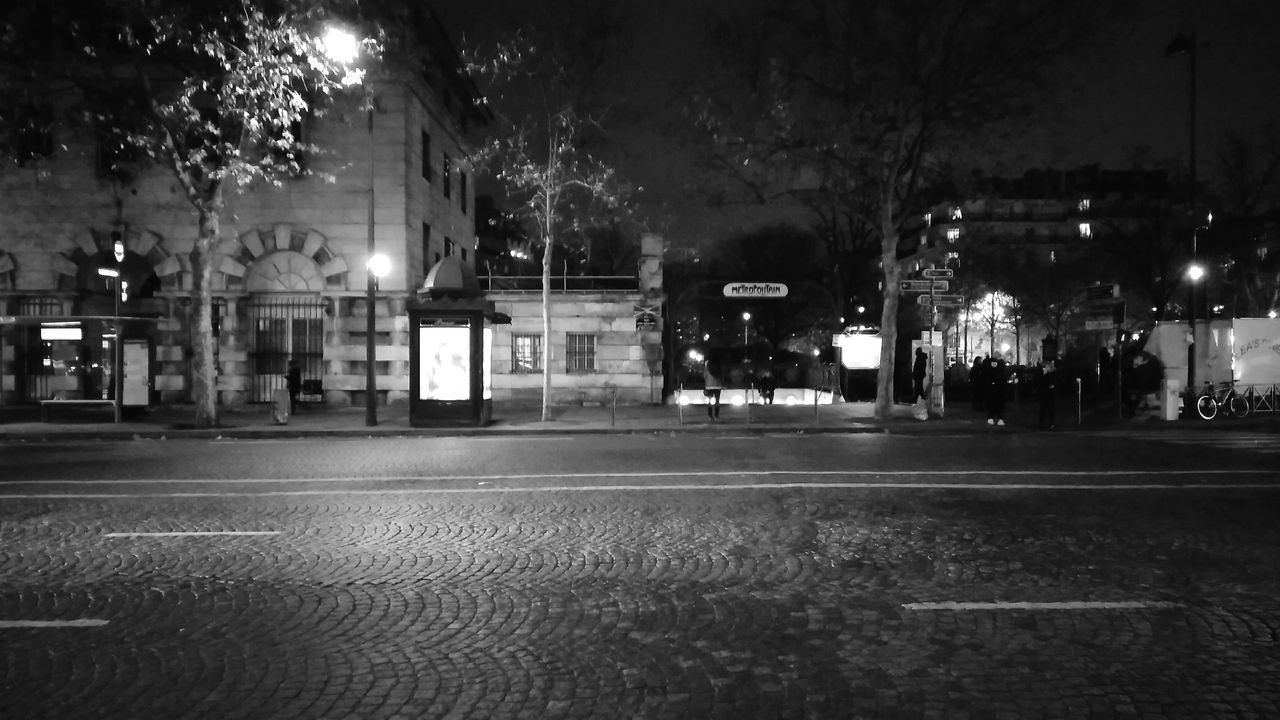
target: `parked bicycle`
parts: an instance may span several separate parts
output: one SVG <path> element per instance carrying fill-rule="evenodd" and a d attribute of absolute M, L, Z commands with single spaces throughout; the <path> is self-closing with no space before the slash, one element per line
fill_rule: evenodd
<path fill-rule="evenodd" d="M 1195 406 L 1198 414 L 1202 419 L 1212 420 L 1222 411 L 1236 418 L 1243 418 L 1250 414 L 1252 408 L 1248 398 L 1236 391 L 1233 384 L 1228 381 L 1215 385 L 1206 382 L 1196 400 Z"/>

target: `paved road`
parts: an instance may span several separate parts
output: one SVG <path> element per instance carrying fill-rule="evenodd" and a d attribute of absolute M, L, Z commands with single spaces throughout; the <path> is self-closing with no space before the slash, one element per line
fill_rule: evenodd
<path fill-rule="evenodd" d="M 883 436 L 631 436 L 334 441 L 60 443 L 4 448 L 0 498 L 0 717 L 207 718 L 746 718 L 1266 718 L 1280 716 L 1280 525 L 1280 495 L 1272 446 L 1263 439 L 1217 447 L 1170 440 L 1064 434 L 914 438 Z"/>

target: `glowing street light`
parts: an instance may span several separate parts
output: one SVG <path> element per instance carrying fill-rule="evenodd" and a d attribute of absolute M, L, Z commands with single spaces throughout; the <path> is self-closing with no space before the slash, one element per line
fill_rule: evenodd
<path fill-rule="evenodd" d="M 375 337 L 376 332 L 375 293 L 378 277 L 375 273 L 375 215 L 374 164 L 374 119 L 373 104 L 367 101 L 368 172 L 367 250 L 366 277 L 366 380 L 365 384 L 366 416 L 365 423 L 368 427 L 377 425 L 376 362 Z M 330 60 L 345 67 L 347 74 L 342 81 L 344 85 L 363 84 L 364 72 L 354 66 L 360 55 L 360 41 L 348 31 L 335 27 L 330 27 L 321 40 L 321 47 Z M 385 270 L 389 271 L 389 262 Z"/>

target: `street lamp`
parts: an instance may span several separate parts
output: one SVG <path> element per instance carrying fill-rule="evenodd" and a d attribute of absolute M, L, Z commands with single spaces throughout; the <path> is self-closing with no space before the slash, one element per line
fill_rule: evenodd
<path fill-rule="evenodd" d="M 120 279 L 120 267 L 125 255 L 125 247 L 122 237 L 116 237 L 113 243 L 113 257 L 116 264 L 112 267 L 98 267 L 98 275 L 112 280 L 114 314 L 113 316 L 115 337 L 113 343 L 112 362 L 113 410 L 115 423 L 120 423 L 122 419 L 123 363 L 122 334 L 120 315 L 120 305 L 127 284 Z"/>
<path fill-rule="evenodd" d="M 1191 263 L 1187 270 L 1189 302 L 1189 327 L 1187 397 L 1187 409 L 1191 410 L 1196 396 L 1195 383 L 1196 345 L 1196 310 L 1195 285 L 1205 274 L 1204 268 L 1197 263 L 1198 243 L 1198 231 L 1207 230 L 1212 222 L 1212 213 L 1208 213 L 1205 225 L 1193 228 L 1193 235 Z"/>
<path fill-rule="evenodd" d="M 744 322 L 744 350 L 748 345 L 748 335 L 749 323 L 752 317 L 750 312 L 742 312 L 742 318 Z"/>
<path fill-rule="evenodd" d="M 366 410 L 365 425 L 377 426 L 376 363 L 375 336 L 375 290 L 377 283 L 373 261 L 375 254 L 375 214 L 374 161 L 374 107 L 370 99 L 366 97 L 367 113 L 368 161 L 367 261 L 366 266 L 366 369 L 365 388 Z M 321 42 L 325 54 L 333 61 L 350 70 L 359 56 L 360 41 L 349 32 L 339 28 L 329 28 Z M 351 70 L 343 80 L 343 84 L 351 85 L 357 82 L 365 89 L 363 72 Z"/>

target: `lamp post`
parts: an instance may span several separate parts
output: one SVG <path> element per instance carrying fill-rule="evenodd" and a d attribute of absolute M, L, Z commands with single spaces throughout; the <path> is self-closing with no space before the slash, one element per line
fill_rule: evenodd
<path fill-rule="evenodd" d="M 749 344 L 748 341 L 748 337 L 749 323 L 752 317 L 750 312 L 742 312 L 742 318 L 744 322 L 744 355 Z"/>
<path fill-rule="evenodd" d="M 374 107 L 365 87 L 363 72 L 352 71 L 343 79 L 343 84 L 350 85 L 359 82 L 365 95 L 367 122 L 368 171 L 366 291 L 366 366 L 365 389 L 366 411 L 365 425 L 377 426 L 376 360 L 375 336 L 376 332 L 375 293 L 377 278 L 374 271 L 375 245 L 374 126 Z M 359 55 L 360 41 L 351 33 L 339 28 L 329 28 L 321 42 L 323 50 L 330 59 L 345 67 L 352 67 Z"/>
<path fill-rule="evenodd" d="M 120 305 L 123 292 L 128 283 L 123 283 L 120 277 L 120 269 L 125 253 L 124 240 L 118 237 L 113 241 L 113 256 L 115 263 L 113 267 L 98 267 L 98 274 L 111 280 L 113 299 L 113 318 L 115 335 L 112 353 L 112 378 L 114 423 L 119 424 L 122 420 L 123 362 L 122 333 L 120 314 Z"/>
<path fill-rule="evenodd" d="M 1189 316 L 1188 369 L 1187 389 L 1188 410 L 1193 408 L 1196 396 L 1195 381 L 1196 351 L 1196 306 L 1195 285 L 1205 274 L 1203 267 L 1198 264 L 1198 231 L 1207 230 L 1212 221 L 1212 213 L 1208 213 L 1206 225 L 1198 226 L 1193 229 L 1191 263 L 1187 270 L 1188 284 Z"/>

